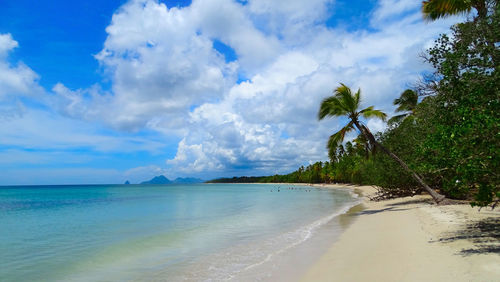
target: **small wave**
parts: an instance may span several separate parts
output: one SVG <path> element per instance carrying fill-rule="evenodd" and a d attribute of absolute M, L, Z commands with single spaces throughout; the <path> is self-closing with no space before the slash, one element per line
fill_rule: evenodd
<path fill-rule="evenodd" d="M 265 259 L 261 261 L 248 266 L 243 269 L 243 271 L 249 270 L 265 263 L 271 260 L 275 256 L 280 254 L 286 251 L 303 243 L 310 238 L 313 234 L 315 230 L 329 222 L 334 218 L 340 215 L 347 213 L 348 210 L 359 203 L 357 201 L 352 204 L 347 205 L 338 211 L 332 214 L 317 220 L 310 224 L 302 227 L 294 231 L 286 233 L 280 237 L 298 237 L 298 240 L 272 253 L 267 255 Z"/>
<path fill-rule="evenodd" d="M 270 262 L 281 254 L 302 244 L 311 238 L 319 228 L 325 225 L 338 216 L 346 213 L 354 206 L 362 201 L 353 197 L 355 200 L 339 209 L 333 213 L 318 219 L 309 224 L 300 227 L 294 230 L 278 235 L 259 243 L 239 247 L 211 257 L 209 265 L 205 274 L 199 273 L 197 275 L 193 273 L 197 278 L 205 277 L 205 281 L 230 281 L 255 270 L 255 268 Z"/>

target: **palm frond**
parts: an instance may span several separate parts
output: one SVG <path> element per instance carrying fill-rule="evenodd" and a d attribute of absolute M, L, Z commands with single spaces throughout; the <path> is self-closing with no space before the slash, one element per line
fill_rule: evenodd
<path fill-rule="evenodd" d="M 338 97 L 339 100 L 348 112 L 353 112 L 355 111 L 357 106 L 355 102 L 355 98 L 352 93 L 351 89 L 347 86 L 341 82 L 341 86 L 337 87 L 335 90 L 335 97 Z"/>
<path fill-rule="evenodd" d="M 359 112 L 361 114 L 365 113 L 363 112 L 372 111 L 374 107 L 375 106 L 370 106 L 364 109 Z"/>
<path fill-rule="evenodd" d="M 453 15 L 467 13 L 471 11 L 474 0 L 430 0 L 422 2 L 422 11 L 424 19 L 429 20 L 434 20 L 448 16 Z"/>
<path fill-rule="evenodd" d="M 410 89 L 407 89 L 401 94 L 399 98 L 395 99 L 392 104 L 399 106 L 396 110 L 396 112 L 410 111 L 414 111 L 418 103 L 418 94 L 414 91 Z"/>
<path fill-rule="evenodd" d="M 379 110 L 373 109 L 373 105 L 369 107 L 364 109 L 359 112 L 364 118 L 378 118 L 384 121 L 386 120 L 387 114 Z"/>
<path fill-rule="evenodd" d="M 333 147 L 337 148 L 336 147 L 343 142 L 344 139 L 346 134 L 351 131 L 354 130 L 354 123 L 351 121 L 345 126 L 337 132 L 330 136 L 327 144 L 327 148 L 329 149 Z"/>
<path fill-rule="evenodd" d="M 345 109 L 345 107 L 337 97 L 333 96 L 326 98 L 321 102 L 320 109 L 318 113 L 318 119 L 321 120 L 327 116 L 341 116 L 346 114 L 347 112 Z"/>
<path fill-rule="evenodd" d="M 361 97 L 361 91 L 359 88 L 358 90 L 355 94 L 355 108 L 357 109 L 359 106 L 361 100 L 360 95 Z"/>
<path fill-rule="evenodd" d="M 404 119 L 404 118 L 408 116 L 408 114 L 400 114 L 402 115 L 397 115 L 392 117 L 388 120 L 388 124 L 391 125 L 398 123 Z"/>

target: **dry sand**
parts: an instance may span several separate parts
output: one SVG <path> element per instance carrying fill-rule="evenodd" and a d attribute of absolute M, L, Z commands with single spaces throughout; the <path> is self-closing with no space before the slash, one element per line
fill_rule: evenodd
<path fill-rule="evenodd" d="M 471 281 L 500 281 L 500 213 L 497 209 L 493 211 L 489 208 L 483 208 L 479 213 L 477 208 L 472 208 L 468 205 L 457 205 L 439 206 L 433 205 L 429 196 L 417 196 L 377 202 L 370 201 L 365 197 L 363 210 L 346 216 L 353 217 L 352 223 L 333 246 L 311 267 L 301 280 L 306 281 Z M 376 191 L 372 186 L 353 187 L 365 196 L 373 195 Z"/>

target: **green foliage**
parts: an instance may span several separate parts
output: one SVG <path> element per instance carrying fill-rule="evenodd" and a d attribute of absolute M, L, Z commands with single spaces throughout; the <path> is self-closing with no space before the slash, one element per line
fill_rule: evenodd
<path fill-rule="evenodd" d="M 475 198 L 474 204 L 483 206 L 491 202 L 499 190 L 500 152 L 500 69 L 498 64 L 500 60 L 500 29 L 499 12 L 483 19 L 464 23 L 452 27 L 452 38 L 443 34 L 429 51 L 428 61 L 432 63 L 436 70 L 435 74 L 438 79 L 431 83 L 434 93 L 430 100 L 421 106 L 420 113 L 421 126 L 427 128 L 428 134 L 418 150 L 423 157 L 424 169 L 431 174 L 433 170 L 439 171 L 443 191 L 451 197 L 463 199 Z"/>
<path fill-rule="evenodd" d="M 414 113 L 418 103 L 418 94 L 415 90 L 407 89 L 400 96 L 400 97 L 394 100 L 393 104 L 397 106 L 396 112 L 406 112 L 402 114 L 393 117 L 388 121 L 389 125 L 393 125 L 396 123 L 400 122 L 404 119 L 409 117 Z"/>
<path fill-rule="evenodd" d="M 205 183 L 255 183 L 262 182 L 262 179 L 267 178 L 263 176 L 252 177 L 242 176 L 242 177 L 222 178 L 220 178 L 208 181 Z"/>

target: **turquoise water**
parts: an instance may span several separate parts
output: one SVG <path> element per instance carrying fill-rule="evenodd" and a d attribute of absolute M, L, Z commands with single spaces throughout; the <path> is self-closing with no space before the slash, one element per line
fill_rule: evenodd
<path fill-rule="evenodd" d="M 234 184 L 154 185 L 31 186 L 0 187 L 0 281 L 118 281 L 163 280 L 172 281 L 195 280 L 224 280 L 235 278 L 240 274 L 269 264 L 278 254 L 302 244 L 314 236 L 315 231 L 356 202 L 349 191 L 324 189 L 302 186 L 278 185 L 268 185 Z"/>

